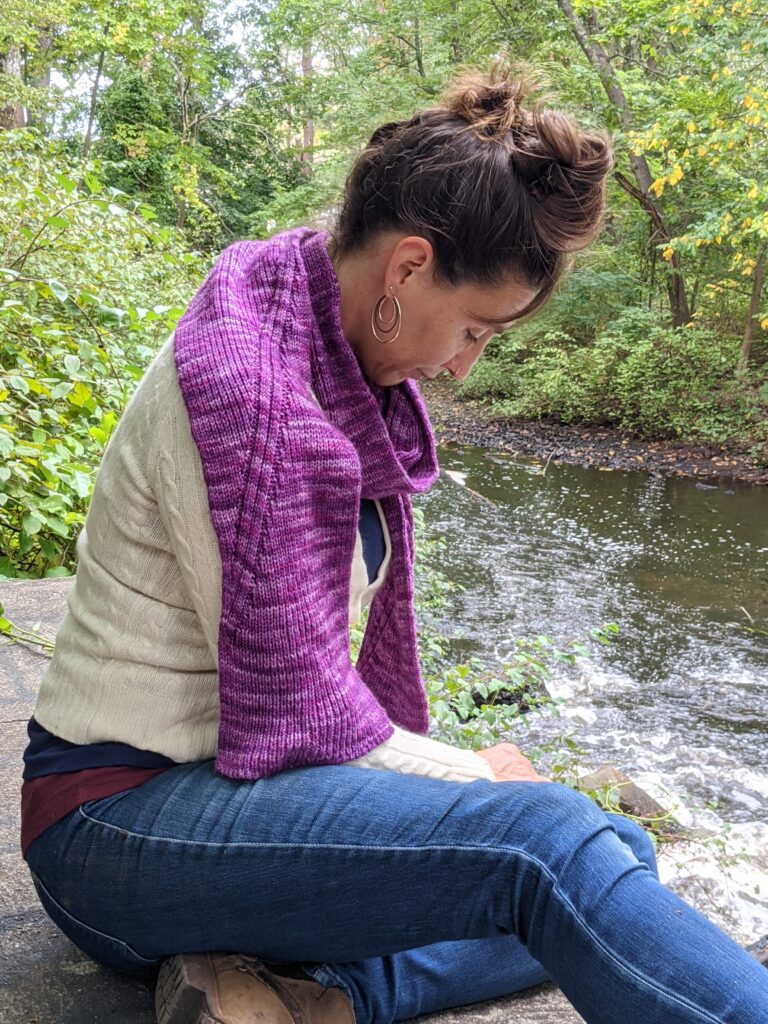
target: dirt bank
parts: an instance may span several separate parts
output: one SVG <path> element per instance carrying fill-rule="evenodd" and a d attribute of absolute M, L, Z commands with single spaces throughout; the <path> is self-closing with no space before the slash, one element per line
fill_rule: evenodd
<path fill-rule="evenodd" d="M 439 440 L 443 443 L 465 444 L 514 452 L 524 461 L 554 461 L 613 470 L 641 470 L 655 475 L 693 477 L 709 485 L 725 482 L 768 485 L 768 467 L 759 466 L 743 447 L 735 443 L 720 445 L 703 442 L 644 441 L 607 428 L 570 426 L 549 422 L 500 419 L 483 403 L 458 400 L 458 387 L 446 375 L 434 380 L 422 382 L 420 386 Z"/>

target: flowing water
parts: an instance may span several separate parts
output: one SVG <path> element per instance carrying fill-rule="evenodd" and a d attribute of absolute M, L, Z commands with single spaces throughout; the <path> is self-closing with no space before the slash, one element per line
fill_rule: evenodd
<path fill-rule="evenodd" d="M 710 487 L 687 480 L 550 464 L 547 469 L 468 446 L 441 450 L 442 479 L 429 494 L 419 499 L 430 531 L 449 542 L 436 560 L 446 575 L 466 588 L 451 607 L 452 654 L 502 660 L 516 637 L 544 634 L 560 641 L 584 637 L 592 627 L 616 621 L 621 637 L 574 672 L 553 680 L 553 692 L 567 698 L 562 717 L 544 716 L 511 738 L 524 747 L 567 731 L 584 751 L 584 768 L 611 762 L 667 805 L 674 804 L 678 820 L 712 835 L 705 843 L 674 844 L 661 858 L 663 879 L 743 942 L 768 933 L 768 490 L 727 485 Z"/>

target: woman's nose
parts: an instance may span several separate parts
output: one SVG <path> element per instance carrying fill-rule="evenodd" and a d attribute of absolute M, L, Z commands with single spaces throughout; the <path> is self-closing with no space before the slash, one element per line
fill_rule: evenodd
<path fill-rule="evenodd" d="M 482 352 L 484 345 L 471 348 L 459 353 L 444 365 L 453 378 L 457 380 L 463 380 L 468 376 L 472 368 Z"/>

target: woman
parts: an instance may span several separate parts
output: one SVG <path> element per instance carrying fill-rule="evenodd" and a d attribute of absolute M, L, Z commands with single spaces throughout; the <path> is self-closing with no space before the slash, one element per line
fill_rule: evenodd
<path fill-rule="evenodd" d="M 23 845 L 41 901 L 58 927 L 94 959 L 127 972 L 159 972 L 156 1004 L 159 1024 L 370 1024 L 379 1024 L 513 992 L 552 977 L 590 1024 L 768 1023 L 768 990 L 763 967 L 658 883 L 651 845 L 638 827 L 602 812 L 577 792 L 542 779 L 510 743 L 475 753 L 429 739 L 413 612 L 411 494 L 428 488 L 437 475 L 433 434 L 414 380 L 447 371 L 464 379 L 492 336 L 547 301 L 571 253 L 597 233 L 611 154 L 605 138 L 584 133 L 560 112 L 524 110 L 521 84 L 500 69 L 456 81 L 440 106 L 379 129 L 354 166 L 333 236 L 302 229 L 227 249 L 135 393 L 103 458 L 79 552 L 77 577 L 30 728 L 23 793 Z M 359 661 L 350 665 L 347 627 L 371 605 Z"/>

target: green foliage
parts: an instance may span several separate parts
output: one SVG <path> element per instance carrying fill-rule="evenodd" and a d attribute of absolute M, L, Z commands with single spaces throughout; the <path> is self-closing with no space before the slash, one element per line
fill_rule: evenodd
<path fill-rule="evenodd" d="M 561 651 L 548 637 L 517 640 L 515 654 L 509 660 L 491 668 L 479 659 L 473 658 L 462 664 L 436 666 L 427 677 L 427 692 L 437 735 L 459 746 L 471 749 L 482 749 L 510 736 L 522 726 L 522 716 L 551 703 L 545 684 L 552 674 L 552 667 L 558 663 L 573 664 L 577 653 L 585 653 L 579 644 Z"/>
<path fill-rule="evenodd" d="M 760 368 L 738 378 L 734 374 L 740 342 L 694 323 L 678 330 L 660 325 L 656 313 L 633 306 L 619 313 L 600 330 L 591 344 L 579 344 L 575 336 L 557 325 L 557 315 L 525 326 L 523 338 L 516 338 L 514 332 L 497 347 L 496 356 L 479 365 L 461 392 L 468 397 L 493 396 L 500 415 L 528 418 L 553 417 L 567 423 L 605 424 L 645 437 L 701 439 L 716 442 L 751 439 L 756 457 L 768 458 L 766 425 L 768 398 Z"/>
<path fill-rule="evenodd" d="M 475 750 L 482 749 L 520 733 L 537 712 L 556 713 L 561 700 L 549 697 L 547 685 L 556 671 L 575 669 L 579 661 L 589 657 L 591 644 L 608 645 L 618 632 L 618 627 L 612 623 L 591 631 L 587 641 L 573 641 L 561 647 L 545 635 L 515 640 L 513 655 L 493 667 L 474 657 L 464 664 L 449 664 L 445 657 L 444 643 L 441 659 L 427 659 L 426 683 L 435 734 L 456 745 Z M 559 737 L 544 750 L 538 750 L 539 756 L 552 754 L 564 745 L 564 737 Z M 572 768 L 570 757 L 561 762 L 555 759 L 556 774 L 561 775 L 567 763 Z"/>
<path fill-rule="evenodd" d="M 40 141 L 30 133 L 0 133 L 0 505 L 0 576 L 68 575 L 75 561 L 74 541 L 83 524 L 95 470 L 119 416 L 159 343 L 169 334 L 202 275 L 204 266 L 197 254 L 185 252 L 172 231 L 153 225 L 154 211 L 103 185 L 90 167 L 72 168 L 54 145 Z"/>

